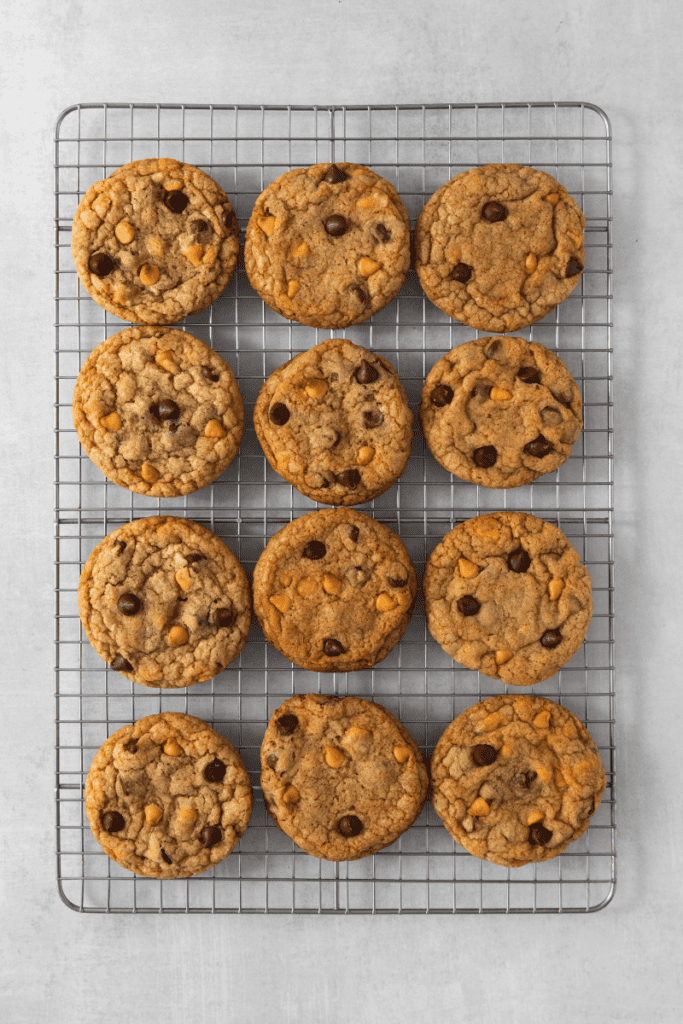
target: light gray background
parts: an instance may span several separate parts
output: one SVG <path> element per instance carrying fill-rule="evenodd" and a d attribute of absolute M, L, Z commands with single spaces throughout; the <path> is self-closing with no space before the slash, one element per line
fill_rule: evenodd
<path fill-rule="evenodd" d="M 124 1020 L 142 1024 L 227 1021 L 300 1022 L 498 1021 L 531 1024 L 682 1019 L 682 816 L 680 796 L 681 632 L 680 475 L 683 179 L 681 173 L 683 18 L 678 0 L 515 0 L 316 0 L 163 1 L 135 0 L 6 0 L 0 7 L 2 45 L 0 162 L 2 461 L 0 559 L 2 714 L 0 718 L 0 887 L 0 1016 L 9 1024 Z M 237 103 L 380 103 L 583 100 L 601 105 L 612 119 L 614 137 L 617 610 L 618 889 L 614 902 L 599 914 L 573 917 L 338 918 L 130 917 L 76 915 L 60 903 L 54 879 L 53 742 L 53 239 L 53 129 L 58 112 L 75 101 L 232 102 Z"/>

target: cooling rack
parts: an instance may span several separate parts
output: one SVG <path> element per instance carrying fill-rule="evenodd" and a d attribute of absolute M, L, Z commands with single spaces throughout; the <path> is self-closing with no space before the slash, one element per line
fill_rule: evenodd
<path fill-rule="evenodd" d="M 69 108 L 58 119 L 55 136 L 55 212 L 56 834 L 56 867 L 59 892 L 66 905 L 81 912 L 150 913 L 556 913 L 597 911 L 610 902 L 615 884 L 613 590 L 611 339 L 611 136 L 607 115 L 592 104 L 574 102 L 322 107 L 83 103 Z M 256 624 L 239 659 L 212 680 L 176 693 L 139 687 L 109 669 L 91 649 L 76 612 L 79 573 L 90 551 L 111 530 L 132 518 L 163 513 L 192 518 L 219 534 L 250 573 L 265 543 L 281 526 L 315 507 L 269 468 L 250 425 L 253 404 L 263 379 L 283 362 L 328 336 L 345 336 L 386 356 L 396 367 L 416 413 L 424 377 L 443 353 L 479 334 L 449 319 L 426 299 L 412 271 L 396 300 L 369 321 L 345 331 L 323 332 L 288 322 L 267 308 L 251 289 L 242 264 L 220 299 L 204 312 L 179 324 L 209 344 L 231 364 L 245 400 L 247 427 L 239 455 L 216 483 L 184 498 L 155 500 L 128 492 L 107 481 L 81 451 L 71 420 L 71 393 L 81 364 L 97 344 L 126 325 L 97 306 L 79 284 L 70 253 L 70 223 L 86 188 L 128 161 L 151 156 L 173 157 L 203 167 L 229 193 L 243 230 L 255 200 L 266 185 L 289 168 L 336 159 L 366 164 L 395 184 L 414 223 L 431 192 L 460 171 L 489 162 L 519 162 L 547 170 L 566 186 L 586 215 L 586 269 L 575 292 L 541 322 L 520 333 L 562 354 L 583 393 L 585 428 L 571 458 L 556 472 L 512 491 L 492 491 L 459 481 L 440 467 L 427 450 L 416 422 L 412 456 L 397 486 L 360 509 L 387 523 L 403 537 L 420 577 L 431 550 L 458 521 L 497 508 L 529 511 L 558 525 L 576 546 L 592 577 L 595 610 L 585 643 L 569 664 L 533 690 L 568 707 L 587 725 L 601 752 L 609 780 L 605 795 L 585 835 L 552 861 L 508 870 L 470 856 L 454 843 L 428 802 L 417 823 L 386 851 L 353 863 L 327 863 L 303 853 L 269 821 L 259 787 L 259 746 L 269 715 L 292 693 L 354 694 L 382 703 L 403 722 L 427 757 L 450 720 L 477 700 L 507 688 L 453 662 L 429 636 L 421 602 L 400 644 L 372 671 L 320 675 L 295 668 L 266 643 Z M 106 857 L 89 830 L 82 791 L 91 760 L 104 739 L 123 724 L 168 709 L 203 717 L 238 746 L 256 789 L 252 823 L 234 852 L 214 869 L 186 881 L 162 881 L 133 876 Z"/>

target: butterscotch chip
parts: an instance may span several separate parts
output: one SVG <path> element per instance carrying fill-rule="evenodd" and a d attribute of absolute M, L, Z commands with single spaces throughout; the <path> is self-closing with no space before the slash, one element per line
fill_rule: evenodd
<path fill-rule="evenodd" d="M 508 868 L 554 858 L 586 831 L 590 816 L 600 803 L 606 783 L 605 771 L 598 750 L 586 729 L 570 711 L 547 699 L 533 696 L 518 698 L 507 695 L 488 698 L 466 710 L 447 727 L 436 745 L 431 761 L 432 804 L 453 838 L 471 854 Z M 477 758 L 483 721 L 496 715 L 498 725 L 485 733 L 494 757 Z M 566 724 L 572 724 L 572 737 L 566 736 Z M 549 724 L 539 726 L 539 720 Z"/>
<path fill-rule="evenodd" d="M 310 671 L 343 672 L 369 668 L 383 659 L 396 644 L 409 623 L 417 589 L 414 567 L 400 538 L 386 526 L 355 510 L 341 509 L 313 511 L 291 522 L 269 540 L 254 569 L 254 608 L 267 640 L 292 662 Z"/>
<path fill-rule="evenodd" d="M 250 588 L 244 570 L 228 547 L 209 530 L 190 520 L 162 515 L 133 521 L 109 533 L 90 555 L 81 574 L 78 597 L 79 613 L 86 633 L 95 650 L 114 670 L 143 685 L 168 688 L 185 687 L 214 676 L 236 658 L 245 643 L 251 620 Z"/>
<path fill-rule="evenodd" d="M 423 387 L 419 416 L 427 444 L 439 463 L 456 476 L 473 483 L 493 488 L 517 487 L 558 469 L 570 456 L 583 427 L 581 394 L 565 363 L 553 352 L 542 345 L 518 337 L 488 336 L 459 345 L 441 358 L 429 373 Z M 482 458 L 481 452 L 489 452 L 489 458 Z"/>
<path fill-rule="evenodd" d="M 131 162 L 90 187 L 78 206 L 73 222 L 72 251 L 79 278 L 91 296 L 101 307 L 125 320 L 148 324 L 172 324 L 207 307 L 217 299 L 234 273 L 239 246 L 239 230 L 232 205 L 219 185 L 201 169 L 169 158 L 151 158 Z"/>
<path fill-rule="evenodd" d="M 244 428 L 244 406 L 233 372 L 227 363 L 203 342 L 186 332 L 170 328 L 136 327 L 117 333 L 97 346 L 84 363 L 75 385 L 72 412 L 78 437 L 87 455 L 111 481 L 129 490 L 155 497 L 174 497 L 192 492 L 212 482 L 226 469 L 238 451 Z"/>
<path fill-rule="evenodd" d="M 568 538 L 555 525 L 526 513 L 500 512 L 469 519 L 452 529 L 430 555 L 424 577 L 425 610 L 431 634 L 451 657 L 469 668 L 514 686 L 527 686 L 546 679 L 560 669 L 581 648 L 592 614 L 591 577 Z M 458 571 L 463 562 L 477 562 L 479 572 L 470 578 Z M 552 600 L 548 588 L 552 579 L 564 583 L 558 595 Z M 481 529 L 482 523 L 492 525 L 494 529 Z"/>
<path fill-rule="evenodd" d="M 289 170 L 267 187 L 257 200 L 247 228 L 245 244 L 245 266 L 252 286 L 269 306 L 284 317 L 311 326 L 328 329 L 342 328 L 363 322 L 394 299 L 404 281 L 410 263 L 410 222 L 408 213 L 393 186 L 367 167 L 351 163 L 327 164 Z"/>
<path fill-rule="evenodd" d="M 386 491 L 404 470 L 410 453 L 412 437 L 412 415 L 406 394 L 393 367 L 386 359 L 345 339 L 329 339 L 296 356 L 270 375 L 261 388 L 254 409 L 254 426 L 263 450 L 273 468 L 304 495 L 324 504 L 353 505 L 364 503 Z"/>
<path fill-rule="evenodd" d="M 107 739 L 93 759 L 85 784 L 85 808 L 93 834 L 109 857 L 128 870 L 152 878 L 183 878 L 203 872 L 227 857 L 247 828 L 253 804 L 251 784 L 240 755 L 228 739 L 215 732 L 207 723 L 188 715 L 168 712 L 143 718 L 131 725 L 124 726 Z M 219 781 L 208 782 L 205 772 L 218 761 L 224 769 Z M 163 755 L 170 739 L 180 750 L 171 760 Z M 175 736 L 182 738 L 182 747 L 176 743 Z"/>
<path fill-rule="evenodd" d="M 570 295 L 579 282 L 585 263 L 583 213 L 564 187 L 546 172 L 519 164 L 491 164 L 458 174 L 434 193 L 418 218 L 415 231 L 416 271 L 428 298 L 450 317 L 477 329 L 499 334 L 519 330 L 539 320 Z"/>
<path fill-rule="evenodd" d="M 337 861 L 357 859 L 378 851 L 394 842 L 418 817 L 427 795 L 428 775 L 418 747 L 403 725 L 382 706 L 354 697 L 336 698 L 312 694 L 290 698 L 272 715 L 261 746 L 261 783 L 267 810 L 278 826 L 304 851 L 322 859 Z M 298 795 L 294 802 L 291 797 L 292 790 Z"/>

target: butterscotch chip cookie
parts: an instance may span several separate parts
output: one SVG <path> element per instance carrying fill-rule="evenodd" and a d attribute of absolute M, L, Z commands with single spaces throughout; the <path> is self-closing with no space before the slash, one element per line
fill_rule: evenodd
<path fill-rule="evenodd" d="M 414 567 L 402 541 L 390 528 L 352 509 L 328 509 L 311 512 L 285 526 L 269 540 L 257 563 L 254 574 L 254 610 L 267 640 L 292 662 L 305 669 L 322 672 L 342 672 L 370 668 L 385 657 L 400 639 L 410 620 L 417 590 Z"/>
<path fill-rule="evenodd" d="M 160 713 L 122 727 L 106 740 L 92 762 L 85 785 L 85 808 L 93 834 L 108 856 L 127 870 L 153 878 L 184 878 L 204 871 L 223 860 L 230 853 L 247 828 L 253 806 L 252 787 L 240 755 L 228 739 L 218 734 L 206 722 L 182 713 Z"/>
<path fill-rule="evenodd" d="M 251 622 L 251 600 L 248 579 L 237 558 L 221 540 L 209 530 L 190 520 L 166 516 L 155 516 L 127 523 L 107 535 L 88 557 L 81 575 L 78 593 L 79 614 L 87 636 L 96 651 L 116 671 L 134 681 L 150 687 L 179 688 L 206 681 L 230 664 L 244 647 Z"/>
<path fill-rule="evenodd" d="M 412 416 L 407 397 L 394 368 L 386 359 L 345 339 L 330 339 L 295 357 L 272 373 L 261 388 L 254 410 L 255 429 L 266 456 L 275 470 L 303 494 L 324 504 L 353 505 L 368 501 L 387 490 L 404 470 L 410 453 L 412 437 Z"/>
<path fill-rule="evenodd" d="M 540 320 L 568 296 L 578 284 L 585 265 L 583 213 L 564 187 L 548 173 L 519 164 L 491 164 L 458 174 L 434 193 L 418 218 L 415 231 L 416 271 L 428 298 L 449 316 L 476 329 L 499 333 L 518 330 Z"/>
<path fill-rule="evenodd" d="M 441 358 L 429 373 L 423 389 L 419 417 L 428 446 L 440 464 L 459 478 L 492 488 L 514 487 L 531 482 L 541 475 L 556 470 L 569 456 L 582 428 L 582 402 L 579 390 L 567 367 L 557 355 L 543 346 L 525 339 L 499 336 L 482 338 L 460 345 Z"/>
<path fill-rule="evenodd" d="M 346 162 L 337 164 L 319 164 L 286 172 L 269 185 L 257 200 L 247 228 L 245 243 L 245 264 L 249 280 L 261 298 L 280 315 L 306 325 L 325 329 L 342 328 L 364 321 L 386 306 L 398 294 L 410 264 L 410 219 L 393 185 L 366 167 Z"/>
<path fill-rule="evenodd" d="M 424 577 L 425 607 L 428 627 L 436 640 L 451 657 L 467 667 L 511 685 L 528 686 L 548 678 L 572 658 L 584 640 L 592 614 L 591 583 L 589 573 L 564 533 L 552 524 L 527 513 L 499 512 L 468 519 L 449 532 L 429 557 Z"/>
<path fill-rule="evenodd" d="M 337 861 L 354 860 L 379 851 L 394 842 L 418 818 L 428 790 L 428 774 L 417 745 L 402 724 L 382 706 L 355 697 L 337 698 L 310 694 L 290 698 L 274 713 L 267 727 L 261 749 L 261 782 L 267 809 L 276 823 L 302 850 L 322 859 Z"/>
<path fill-rule="evenodd" d="M 447 727 L 436 746 L 431 761 L 432 804 L 455 840 L 473 855 L 505 867 L 518 867 L 527 863 L 546 861 L 556 856 L 587 830 L 590 817 L 599 805 L 606 785 L 605 771 L 597 748 L 585 727 L 570 711 L 542 697 L 504 695 L 488 698 L 466 710 Z"/>
<path fill-rule="evenodd" d="M 169 158 L 148 159 L 128 163 L 103 180 L 93 183 L 80 203 L 73 220 L 72 252 L 80 280 L 93 299 L 106 310 L 123 319 L 146 324 L 173 324 L 185 317 L 201 311 L 217 299 L 233 275 L 239 248 L 239 230 L 233 207 L 220 186 L 201 169 Z"/>
<path fill-rule="evenodd" d="M 81 369 L 73 392 L 73 419 L 80 442 L 88 456 L 109 479 L 126 489 L 153 497 L 172 497 L 193 492 L 215 480 L 226 468 L 237 453 L 244 429 L 244 406 L 233 372 L 227 363 L 199 339 L 178 329 L 138 327 L 122 331 L 104 341 L 91 353 Z"/>

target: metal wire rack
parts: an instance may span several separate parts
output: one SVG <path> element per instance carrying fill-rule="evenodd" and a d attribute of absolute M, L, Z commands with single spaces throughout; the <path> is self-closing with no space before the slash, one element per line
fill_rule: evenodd
<path fill-rule="evenodd" d="M 615 875 L 611 326 L 611 139 L 608 117 L 593 104 L 574 102 L 325 107 L 79 103 L 60 114 L 55 131 L 56 412 L 56 863 L 59 892 L 66 905 L 81 912 L 166 913 L 506 913 L 589 912 L 605 907 L 614 893 Z M 229 194 L 243 230 L 255 200 L 268 182 L 292 167 L 342 159 L 368 165 L 394 183 L 414 222 L 431 192 L 463 169 L 490 162 L 519 162 L 550 171 L 574 195 L 586 214 L 586 269 L 575 292 L 544 320 L 521 333 L 560 353 L 583 392 L 585 428 L 572 456 L 558 471 L 513 491 L 492 491 L 456 480 L 435 462 L 416 428 L 411 459 L 397 486 L 360 509 L 392 525 L 405 542 L 420 577 L 429 553 L 455 523 L 484 511 L 505 508 L 530 511 L 561 526 L 592 573 L 595 611 L 585 643 L 569 664 L 534 691 L 566 705 L 587 725 L 602 754 L 609 785 L 585 835 L 550 862 L 508 870 L 470 856 L 454 843 L 429 803 L 414 826 L 387 850 L 358 862 L 334 864 L 305 855 L 273 825 L 265 811 L 259 784 L 259 747 L 268 718 L 287 696 L 311 691 L 359 695 L 382 703 L 404 723 L 427 756 L 450 720 L 483 696 L 505 691 L 503 685 L 459 666 L 431 639 L 420 602 L 401 642 L 373 671 L 319 675 L 295 668 L 266 643 L 256 624 L 239 659 L 211 681 L 177 692 L 140 688 L 109 669 L 95 654 L 80 626 L 76 597 L 80 571 L 90 551 L 113 528 L 136 517 L 163 513 L 194 518 L 224 538 L 250 574 L 267 539 L 285 523 L 316 506 L 273 472 L 261 453 L 249 416 L 262 380 L 287 359 L 325 337 L 342 334 L 385 355 L 396 367 L 416 412 L 424 376 L 444 352 L 477 333 L 451 320 L 426 299 L 412 271 L 397 299 L 368 322 L 343 332 L 322 332 L 286 321 L 266 307 L 251 289 L 242 264 L 218 302 L 181 324 L 220 352 L 236 373 L 247 411 L 247 428 L 239 455 L 216 483 L 184 498 L 153 500 L 110 484 L 81 451 L 71 420 L 72 389 L 82 362 L 98 343 L 125 326 L 96 305 L 79 284 L 69 249 L 73 212 L 88 186 L 130 160 L 153 156 L 174 157 L 204 167 Z M 132 875 L 107 858 L 90 832 L 83 806 L 83 788 L 90 762 L 104 739 L 122 725 L 163 710 L 185 711 L 209 722 L 238 746 L 254 783 L 256 802 L 250 825 L 235 852 L 214 869 L 184 881 L 155 881 Z"/>

